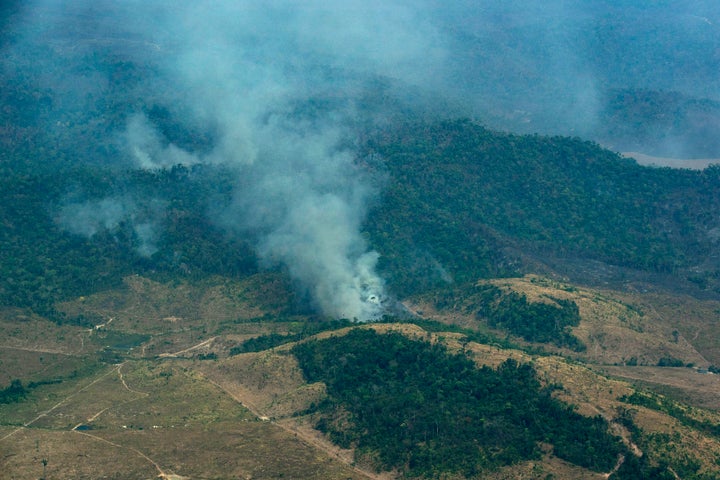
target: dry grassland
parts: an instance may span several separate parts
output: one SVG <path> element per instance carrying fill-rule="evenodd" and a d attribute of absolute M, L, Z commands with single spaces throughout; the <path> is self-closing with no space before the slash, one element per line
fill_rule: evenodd
<path fill-rule="evenodd" d="M 68 315 L 92 315 L 106 323 L 93 329 L 58 325 L 11 309 L 0 313 L 0 327 L 5 335 L 0 350 L 0 378 L 30 381 L 63 380 L 38 386 L 24 402 L 0 406 L 0 470 L 15 478 L 40 478 L 45 467 L 47 478 L 259 478 L 388 479 L 396 477 L 391 471 L 379 474 L 354 463 L 352 450 L 339 449 L 312 428 L 313 419 L 303 412 L 326 396 L 324 383 L 306 384 L 288 344 L 267 351 L 229 356 L 230 349 L 247 338 L 263 334 L 288 332 L 289 323 L 267 321 L 265 316 L 284 311 L 275 296 L 286 286 L 267 276 L 240 283 L 217 279 L 200 285 L 162 284 L 138 277 L 127 278 L 125 288 L 67 302 L 62 306 Z M 662 299 L 579 288 L 536 277 L 492 281 L 496 286 L 524 293 L 532 301 L 575 300 L 583 321 L 573 332 L 589 345 L 585 356 L 572 355 L 583 364 L 553 355 L 541 356 L 470 342 L 460 333 L 430 333 L 415 325 L 389 323 L 360 326 L 381 332 L 396 331 L 413 338 L 446 344 L 451 351 L 466 351 L 478 365 L 496 366 L 509 358 L 533 364 L 543 384 L 563 386 L 553 394 L 574 405 L 582 415 L 603 415 L 630 447 L 645 455 L 700 458 L 708 475 L 720 475 L 717 459 L 720 447 L 716 438 L 698 433 L 670 416 L 621 401 L 637 387 L 619 378 L 636 379 L 674 389 L 672 393 L 693 391 L 700 404 L 717 408 L 720 376 L 700 375 L 687 368 L 628 367 L 607 365 L 625 362 L 631 355 L 650 364 L 660 352 L 687 360 L 705 360 L 712 348 L 709 340 L 702 356 L 692 343 L 715 331 L 716 325 L 702 325 L 700 320 L 717 306 L 708 303 Z M 508 467 L 485 477 L 489 479 L 546 478 L 598 479 L 603 477 L 555 458 L 549 445 L 542 460 Z M 465 304 L 441 312 L 422 300 L 406 304 L 429 318 L 450 324 L 488 330 Z M 618 417 L 629 409 L 637 425 L 649 432 L 651 452 L 641 452 Z M 141 343 L 117 351 L 118 363 L 100 361 L 109 341 L 124 342 L 124 335 Z M 692 409 L 692 419 L 718 423 L 720 418 L 713 410 Z M 348 328 L 316 335 L 321 339 L 346 334 Z M 682 322 L 669 322 L 682 311 L 686 314 Z M 602 376 L 591 369 L 603 363 Z"/>

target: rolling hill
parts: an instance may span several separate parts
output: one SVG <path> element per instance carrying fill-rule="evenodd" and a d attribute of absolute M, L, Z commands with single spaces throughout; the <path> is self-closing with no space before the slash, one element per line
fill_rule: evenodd
<path fill-rule="evenodd" d="M 378 267 L 404 316 L 364 327 L 348 327 L 351 322 L 328 322 L 282 267 L 268 270 L 255 257 L 251 244 L 206 219 L 207 209 L 227 198 L 228 172 L 219 166 L 178 167 L 153 173 L 111 169 L 67 169 L 63 177 L 6 168 L 3 193 L 3 366 L 2 443 L 9 453 L 3 467 L 22 476 L 48 474 L 81 478 L 101 471 L 126 476 L 155 474 L 196 478 L 238 475 L 255 478 L 320 476 L 324 478 L 459 477 L 505 478 L 520 475 L 568 478 L 711 478 L 717 474 L 717 378 L 710 374 L 720 362 L 715 319 L 720 308 L 716 272 L 717 172 L 646 168 L 588 142 L 572 138 L 497 133 L 469 120 L 403 124 L 395 130 L 369 133 L 356 165 L 384 187 L 369 211 L 362 233 L 381 255 Z M 87 238 L 62 228 L 57 220 L 68 183 L 90 192 L 124 192 L 151 213 L 153 202 L 163 201 L 162 230 L 149 257 L 140 253 L 141 238 L 130 223 L 107 224 Z M 413 417 L 419 430 L 400 439 L 392 436 L 399 427 L 377 413 L 403 398 L 426 398 L 428 392 L 407 390 L 435 374 L 416 369 L 444 365 L 445 358 L 478 382 L 462 399 L 449 396 L 464 380 L 454 379 L 432 391 L 448 398 L 447 411 L 397 409 L 394 420 Z M 328 377 L 330 371 L 309 361 L 342 366 L 345 352 L 373 357 L 392 351 L 409 364 L 396 371 L 381 362 L 375 373 L 345 372 L 356 380 Z M 482 413 L 485 422 L 450 408 L 472 408 L 473 393 L 496 383 L 521 382 L 507 391 L 495 389 L 483 402 L 499 402 L 504 407 Z M 385 399 L 369 412 L 359 408 L 369 388 Z M 203 450 L 190 461 L 177 453 L 192 444 Z M 439 417 L 451 430 L 468 438 L 439 435 Z M 402 390 L 373 374 L 400 377 Z M 447 449 L 469 456 L 441 462 Z M 551 422 L 568 422 L 570 430 L 547 429 Z M 370 327 L 381 336 L 355 337 Z M 273 455 L 277 448 L 295 452 L 292 457 Z M 469 418 L 467 428 L 452 424 L 458 417 Z M 331 349 L 312 354 L 302 344 Z M 512 400 L 522 390 L 531 403 Z M 331 338 L 349 334 L 347 346 Z M 376 379 L 368 386 L 360 382 L 364 374 Z M 241 455 L 227 458 L 228 444 Z M 79 465 L 72 461 L 78 454 L 89 460 Z"/>
<path fill-rule="evenodd" d="M 635 150 L 658 156 L 718 156 L 717 41 L 715 3 L 645 5 L 603 0 L 581 6 L 552 1 L 528 12 L 527 1 L 468 8 L 474 2 L 356 5 L 352 16 L 334 4 L 304 10 L 290 1 L 270 10 L 235 1 L 181 7 L 172 2 L 8 2 L 0 6 L 0 373 L 0 471 L 12 478 L 134 478 L 511 479 L 712 479 L 720 477 L 720 166 L 696 170 L 644 167 L 612 150 Z"/>
<path fill-rule="evenodd" d="M 690 339 L 665 339 L 663 318 L 637 313 L 643 308 L 619 292 L 580 289 L 538 277 L 492 281 L 499 288 L 522 292 L 531 303 L 564 296 L 580 306 L 581 322 L 572 331 L 590 347 L 580 354 L 531 343 L 505 334 L 474 313 L 472 295 L 462 297 L 467 304 L 437 309 L 420 296 L 407 306 L 424 309 L 422 319 L 356 325 L 327 323 L 305 316 L 285 316 L 265 302 L 267 290 L 276 280 L 266 275 L 240 282 L 224 280 L 162 283 L 129 276 L 121 288 L 80 298 L 58 306 L 69 314 L 104 320 L 91 328 L 57 324 L 7 307 L 2 313 L 3 328 L 8 334 L 2 349 L 3 374 L 19 376 L 20 396 L 12 400 L 4 389 L 0 443 L 4 451 L 3 468 L 21 478 L 41 475 L 92 478 L 99 474 L 177 478 L 253 477 L 356 478 L 437 477 L 451 473 L 459 478 L 548 478 L 672 478 L 711 478 L 717 474 L 717 378 L 686 367 L 659 367 L 650 355 L 669 347 L 668 353 L 689 361 L 699 356 Z M 631 351 L 646 348 L 636 366 L 616 361 L 613 352 Z M 686 305 L 701 306 L 701 302 L 686 299 Z"/>

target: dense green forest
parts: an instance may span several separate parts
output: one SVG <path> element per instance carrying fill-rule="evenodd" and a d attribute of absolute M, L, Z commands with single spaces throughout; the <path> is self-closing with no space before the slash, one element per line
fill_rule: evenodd
<path fill-rule="evenodd" d="M 399 333 L 377 334 L 374 330 L 356 329 L 343 336 L 297 344 L 292 350 L 309 382 L 323 381 L 327 386 L 328 398 L 310 410 L 317 415 L 317 427 L 342 447 L 356 447 L 356 457 L 370 461 L 380 470 L 398 469 L 408 477 L 440 478 L 453 473 L 474 477 L 486 470 L 541 456 L 539 442 L 552 443 L 554 454 L 567 461 L 597 471 L 611 471 L 621 453 L 629 454 L 618 438 L 611 435 L 602 417 L 588 418 L 575 413 L 572 408 L 554 399 L 551 390 L 540 385 L 532 366 L 509 360 L 496 369 L 487 367 L 477 368 L 471 359 L 461 354 L 451 354 L 440 344 L 411 339 Z"/>
<path fill-rule="evenodd" d="M 689 266 L 699 267 L 700 283 L 714 289 L 718 275 L 717 260 L 713 254 L 717 241 L 720 167 L 697 171 L 642 167 L 593 143 L 574 138 L 497 133 L 471 121 L 461 120 L 409 126 L 371 138 L 367 148 L 392 179 L 368 220 L 367 229 L 373 244 L 382 254 L 381 262 L 394 287 L 404 294 L 455 281 L 461 283 L 485 276 L 499 276 L 531 270 L 545 258 L 558 258 L 567 265 L 576 258 L 655 273 L 685 275 Z"/>
<path fill-rule="evenodd" d="M 546 258 L 573 260 L 592 261 L 690 280 L 707 292 L 715 292 L 718 282 L 718 260 L 713 254 L 717 243 L 720 167 L 697 171 L 644 168 L 592 143 L 571 138 L 513 135 L 491 131 L 474 122 L 464 120 L 425 124 L 408 124 L 391 131 L 367 136 L 362 166 L 377 177 L 387 179 L 363 227 L 372 247 L 381 254 L 379 266 L 392 292 L 400 296 L 450 284 L 531 271 Z M 34 173 L 13 168 L 13 158 L 4 163 L 0 192 L 0 212 L 4 227 L 0 232 L 0 255 L 3 274 L 0 278 L 0 300 L 5 305 L 28 306 L 47 314 L 55 301 L 118 285 L 122 276 L 134 273 L 197 278 L 213 274 L 241 276 L 258 271 L 250 239 L 232 235 L 210 220 L 209 211 L 229 201 L 233 184 L 231 172 L 210 164 L 146 172 L 106 167 L 64 168 L 57 172 L 41 169 Z M 58 222 L 63 206 L 76 200 L 92 204 L 106 200 L 132 202 L 134 213 L 87 236 L 72 232 Z M 150 222 L 156 231 L 151 252 L 142 253 L 137 223 Z M 575 280 L 588 280 L 580 272 Z"/>
<path fill-rule="evenodd" d="M 455 111 L 435 96 L 401 85 L 405 98 L 391 78 L 372 74 L 356 80 L 357 71 L 316 65 L 310 69 L 321 80 L 351 88 L 344 93 L 322 88 L 285 106 L 289 120 L 309 125 L 342 109 L 351 96 L 356 115 L 347 120 L 358 165 L 367 172 L 379 194 L 361 228 L 370 248 L 380 253 L 380 269 L 393 295 L 402 296 L 446 285 L 540 270 L 557 271 L 579 282 L 593 280 L 598 271 L 586 268 L 589 262 L 675 277 L 678 288 L 690 284 L 717 297 L 720 283 L 720 261 L 714 253 L 720 236 L 718 180 L 720 167 L 698 172 L 641 167 L 591 142 L 569 137 L 510 134 L 490 129 L 473 120 L 437 120 Z M 172 95 L 174 79 L 161 70 L 162 58 L 132 42 L 86 43 L 96 33 L 83 15 L 67 18 L 74 30 L 37 32 L 25 39 L 21 29 L 3 29 L 0 45 L 10 51 L 19 45 L 21 54 L 2 64 L 0 87 L 0 179 L 0 302 L 52 314 L 53 301 L 116 286 L 124 274 L 139 273 L 162 276 L 245 275 L 258 269 L 251 238 L 228 234 L 212 219 L 230 200 L 238 174 L 215 164 L 153 171 L 134 171 L 122 135 L 130 116 L 142 113 L 164 142 L 198 155 L 213 149 L 220 135 L 216 122 L 199 119 L 190 104 Z M 667 150 L 674 144 L 693 155 L 711 156 L 720 150 L 716 134 L 720 105 L 689 80 L 694 73 L 705 82 L 716 82 L 717 55 L 695 60 L 714 41 L 710 31 L 697 29 L 667 21 L 668 6 L 638 6 L 628 2 L 589 5 L 581 23 L 541 10 L 529 22 L 509 23 L 502 35 L 460 27 L 446 31 L 469 64 L 459 69 L 484 88 L 501 71 L 504 90 L 522 92 L 520 103 L 549 108 L 546 73 L 567 77 L 567 71 L 546 71 L 554 51 L 546 42 L 561 39 L 595 54 L 587 58 L 598 81 L 595 127 L 582 132 L 614 147 Z M 57 222 L 67 203 L 131 202 L 135 213 L 83 237 Z M 0 22 L 20 21 L 21 1 L 0 7 Z M 527 5 L 513 2 L 488 8 L 488 12 L 525 12 Z M 651 65 L 668 73 L 678 61 L 688 78 L 652 75 Z M 124 25 L 110 11 L 94 13 L 123 33 Z M 683 29 L 683 36 L 660 35 L 659 25 Z M 654 43 L 638 45 L 630 34 L 637 30 Z M 141 235 L 150 228 L 154 237 L 149 249 Z M 479 55 L 473 46 L 478 40 L 491 47 Z M 49 8 L 50 15 L 72 13 Z M 513 39 L 526 39 L 521 50 Z M 535 81 L 544 87 L 527 90 Z M 453 18 L 453 8 L 441 14 Z"/>
<path fill-rule="evenodd" d="M 0 180 L 0 214 L 5 226 L 0 231 L 0 264 L 3 270 L 0 282 L 0 302 L 5 305 L 30 307 L 59 321 L 65 321 L 53 308 L 54 302 L 120 285 L 123 276 L 138 273 L 166 277 L 175 275 L 192 278 L 199 278 L 213 274 L 240 276 L 257 271 L 256 261 L 250 246 L 241 239 L 229 237 L 206 218 L 207 200 L 220 192 L 229 179 L 216 171 L 204 172 L 178 167 L 167 171 L 150 172 L 104 169 L 74 169 L 63 171 L 64 175 L 45 173 L 31 174 L 10 172 Z M 120 215 L 117 223 L 87 236 L 67 231 L 57 220 L 63 202 L 68 202 L 72 195 L 81 196 L 84 202 L 100 202 L 108 197 L 132 198 L 162 230 L 153 256 L 143 255 L 137 251 L 141 242 L 130 215 Z M 158 212 L 151 210 L 156 202 L 162 202 L 164 208 Z M 99 203 L 93 207 L 100 210 L 103 204 Z"/>

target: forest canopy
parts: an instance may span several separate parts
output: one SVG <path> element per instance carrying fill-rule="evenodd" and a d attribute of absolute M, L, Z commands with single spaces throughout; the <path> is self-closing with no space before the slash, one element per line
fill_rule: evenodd
<path fill-rule="evenodd" d="M 374 330 L 355 328 L 346 335 L 300 343 L 292 349 L 308 382 L 324 382 L 327 386 L 327 398 L 310 410 L 317 416 L 316 427 L 344 448 L 356 447 L 356 457 L 371 461 L 378 470 L 398 469 L 410 477 L 442 478 L 445 474 L 460 474 L 471 478 L 483 471 L 541 456 L 540 442 L 552 443 L 556 456 L 572 463 L 597 471 L 610 471 L 625 448 L 620 441 L 609 432 L 608 425 L 601 417 L 591 418 L 581 416 L 569 406 L 554 399 L 551 389 L 541 385 L 532 366 L 509 359 L 496 369 L 485 366 L 478 368 L 466 355 L 449 353 L 441 344 L 411 339 L 399 333 L 378 334 Z"/>

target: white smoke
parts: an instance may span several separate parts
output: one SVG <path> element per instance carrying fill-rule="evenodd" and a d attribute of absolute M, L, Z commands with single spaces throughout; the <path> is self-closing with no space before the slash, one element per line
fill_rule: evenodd
<path fill-rule="evenodd" d="M 329 132 L 295 134 L 271 129 L 273 136 L 283 139 L 275 145 L 263 144 L 257 162 L 244 170 L 252 183 L 241 182 L 235 194 L 235 201 L 223 217 L 225 224 L 242 232 L 257 235 L 257 252 L 265 263 L 286 265 L 290 274 L 306 287 L 320 310 L 330 316 L 364 320 L 376 318 L 382 314 L 381 300 L 385 297 L 383 283 L 374 270 L 378 254 L 368 249 L 360 234 L 361 223 L 367 210 L 367 203 L 372 191 L 360 170 L 355 166 L 351 152 L 337 150 Z"/>
<path fill-rule="evenodd" d="M 138 241 L 138 244 L 136 250 L 142 257 L 149 257 L 158 251 L 157 243 L 159 235 L 156 223 L 152 222 L 142 222 L 134 225 L 134 231 Z"/>
<path fill-rule="evenodd" d="M 385 293 L 375 269 L 378 256 L 364 241 L 359 230 L 375 191 L 368 175 L 354 163 L 355 125 L 377 125 L 385 102 L 405 109 L 410 101 L 436 101 L 436 90 L 454 106 L 462 104 L 464 114 L 523 129 L 580 134 L 593 130 L 600 104 L 599 88 L 628 81 L 632 86 L 672 90 L 702 89 L 704 95 L 717 90 L 716 61 L 707 46 L 716 43 L 707 23 L 716 23 L 716 2 L 661 2 L 661 6 L 606 2 L 527 1 L 347 0 L 212 0 L 183 1 L 171 0 L 26 0 L 22 5 L 25 16 L 0 37 L 0 73 L 34 81 L 39 91 L 52 90 L 53 110 L 46 120 L 48 130 L 77 142 L 66 130 L 87 112 L 103 117 L 102 105 L 128 116 L 122 138 L 126 157 L 139 169 L 158 170 L 178 165 L 214 164 L 230 167 L 237 179 L 232 201 L 215 221 L 253 241 L 266 265 L 283 264 L 327 315 L 369 319 L 380 314 Z M 89 236 L 131 221 L 142 252 L 151 252 L 160 230 L 139 212 L 140 202 L 108 199 L 65 206 L 57 220 L 71 231 Z M 653 55 L 645 55 L 648 37 L 660 46 L 674 36 L 659 37 L 658 19 L 685 18 L 690 13 L 693 27 Z M 208 142 L 174 138 L 149 112 L 157 105 L 173 118 L 164 121 L 201 129 Z M 686 39 L 708 54 L 692 56 L 704 81 L 674 77 L 687 63 Z M 79 133 L 91 126 L 104 136 L 102 117 L 76 126 Z M 618 54 L 607 55 L 606 40 L 624 46 Z M 437 264 L 439 277 L 451 282 L 451 276 Z M 604 28 L 617 17 L 623 28 Z M 34 56 L 24 57 L 22 49 L 30 45 Z M 704 29 L 702 38 L 692 37 L 698 26 Z M 109 91 L 107 102 L 93 101 Z M 646 75 L 647 71 L 662 71 L 667 75 Z M 646 22 L 656 32 L 647 37 Z M 624 28 L 636 21 L 641 28 Z M 372 102 L 363 102 L 368 89 Z"/>
<path fill-rule="evenodd" d="M 89 238 L 104 230 L 113 230 L 119 226 L 122 221 L 128 217 L 129 213 L 127 204 L 119 199 L 111 198 L 106 198 L 100 200 L 66 204 L 62 206 L 56 218 L 56 222 L 69 232 Z"/>
<path fill-rule="evenodd" d="M 128 148 L 138 162 L 137 167 L 154 169 L 167 164 L 167 154 L 184 159 L 186 164 L 221 162 L 233 167 L 239 178 L 232 203 L 217 221 L 234 232 L 255 239 L 259 257 L 266 266 L 282 265 L 307 290 L 318 309 L 325 315 L 360 320 L 370 320 L 382 316 L 385 298 L 384 283 L 375 270 L 378 254 L 368 249 L 360 234 L 361 223 L 367 211 L 367 204 L 374 191 L 367 177 L 355 163 L 353 152 L 342 147 L 345 136 L 342 127 L 319 125 L 301 125 L 279 117 L 247 129 L 247 124 L 222 126 L 218 145 L 209 153 L 195 155 L 175 147 L 171 150 L 144 117 L 136 117 L 130 122 L 126 138 L 140 143 L 128 143 Z M 138 159 L 137 151 L 145 154 Z"/>
<path fill-rule="evenodd" d="M 140 256 L 149 257 L 158 251 L 157 243 L 159 238 L 157 223 L 155 219 L 162 207 L 158 202 L 152 202 L 148 205 L 140 205 L 130 197 L 108 197 L 108 198 L 80 201 L 69 201 L 60 207 L 55 217 L 55 222 L 63 229 L 74 234 L 90 238 L 100 233 L 107 232 L 114 235 L 124 223 L 131 229 L 135 237 L 135 249 Z"/>
<path fill-rule="evenodd" d="M 358 120 L 355 96 L 365 80 L 380 75 L 406 79 L 419 74 L 418 60 L 424 58 L 429 64 L 441 55 L 433 30 L 408 6 L 378 2 L 337 5 L 325 2 L 302 3 L 277 0 L 261 7 L 249 2 L 202 2 L 155 12 L 154 21 L 170 34 L 168 60 L 162 70 L 171 91 L 167 101 L 193 113 L 193 122 L 205 124 L 214 132 L 214 147 L 202 153 L 186 151 L 164 138 L 148 118 L 140 114 L 130 117 L 124 137 L 128 153 L 138 168 L 153 169 L 201 163 L 223 164 L 232 168 L 238 179 L 233 200 L 217 221 L 238 234 L 254 240 L 260 260 L 267 266 L 282 265 L 307 292 L 318 309 L 327 316 L 366 320 L 382 316 L 386 295 L 383 282 L 376 272 L 377 252 L 371 251 L 359 232 L 375 190 L 369 176 L 355 164 L 354 134 L 349 126 Z M 316 109 L 314 101 L 326 102 Z"/>
<path fill-rule="evenodd" d="M 127 128 L 124 134 L 124 139 L 137 166 L 142 169 L 153 170 L 171 167 L 177 165 L 189 166 L 200 162 L 197 158 L 173 144 L 164 144 L 162 136 L 143 114 L 135 114 L 130 117 L 127 123 Z"/>

